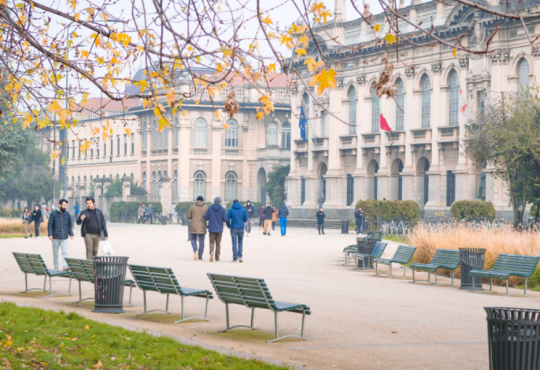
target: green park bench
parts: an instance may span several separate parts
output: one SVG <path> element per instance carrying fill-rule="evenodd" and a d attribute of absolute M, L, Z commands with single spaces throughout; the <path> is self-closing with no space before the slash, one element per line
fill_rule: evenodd
<path fill-rule="evenodd" d="M 73 303 L 79 303 L 86 300 L 91 300 L 96 298 L 92 297 L 82 299 L 81 286 L 81 282 L 89 282 L 93 285 L 95 283 L 94 272 L 94 261 L 85 259 L 81 259 L 65 258 L 66 261 L 71 271 L 72 278 L 78 281 L 79 289 L 79 300 Z M 132 304 L 132 290 L 135 285 L 136 287 L 135 281 L 126 279 L 124 286 L 130 287 L 129 301 L 128 305 L 134 307 Z"/>
<path fill-rule="evenodd" d="M 392 263 L 398 263 L 404 266 L 404 278 L 406 273 L 406 266 L 411 260 L 413 255 L 417 248 L 415 247 L 404 245 L 399 245 L 396 251 L 391 259 L 375 258 L 374 260 L 376 267 L 376 275 L 384 275 L 378 272 L 378 264 L 383 264 L 389 266 L 389 271 L 388 278 L 393 278 L 392 273 Z"/>
<path fill-rule="evenodd" d="M 144 312 L 136 316 L 158 311 L 170 314 L 168 310 L 169 304 L 169 294 L 179 295 L 181 298 L 182 319 L 174 322 L 175 323 L 182 322 L 191 319 L 201 319 L 209 321 L 207 317 L 208 309 L 208 303 L 209 299 L 214 299 L 212 294 L 209 290 L 194 289 L 181 287 L 176 278 L 171 268 L 154 267 L 137 265 L 128 265 L 135 281 L 138 287 L 143 291 L 144 303 Z M 194 316 L 185 318 L 184 313 L 184 296 L 200 297 L 206 299 L 205 317 L 200 317 Z M 166 310 L 147 310 L 146 291 L 152 291 L 167 295 Z"/>
<path fill-rule="evenodd" d="M 354 260 L 351 257 L 352 255 L 358 252 L 358 248 L 356 244 L 353 245 L 350 245 L 346 247 L 343 249 L 344 257 L 344 265 L 348 265 L 350 261 Z"/>
<path fill-rule="evenodd" d="M 388 243 L 382 242 L 376 242 L 374 247 L 371 253 L 367 254 L 360 253 L 356 253 L 353 255 L 355 260 L 356 269 L 359 269 L 358 264 L 358 260 L 362 260 L 363 262 L 362 270 L 365 271 L 365 265 L 371 263 L 369 262 L 375 258 L 380 258 L 384 252 L 385 249 Z"/>
<path fill-rule="evenodd" d="M 413 279 L 412 284 L 422 280 L 415 280 L 415 270 L 426 271 L 428 272 L 428 278 L 427 282 L 431 283 L 430 280 L 431 272 L 433 272 L 435 276 L 435 285 L 449 285 L 447 284 L 437 284 L 437 269 L 446 269 L 451 270 L 451 284 L 453 287 L 454 276 L 455 270 L 459 266 L 460 262 L 460 254 L 458 250 L 446 249 L 437 249 L 432 259 L 429 264 L 417 263 L 412 263 L 410 267 L 413 273 Z"/>
<path fill-rule="evenodd" d="M 510 276 L 516 276 L 525 278 L 524 294 L 526 297 L 527 283 L 527 279 L 533 274 L 540 259 L 538 256 L 531 256 L 507 254 L 499 254 L 491 270 L 480 270 L 476 269 L 470 271 L 470 276 L 475 277 L 490 278 L 490 287 L 489 292 L 496 293 L 492 289 L 492 282 L 494 278 L 506 280 L 506 296 L 513 295 L 518 295 L 517 293 L 511 294 L 508 293 L 508 280 Z M 482 288 L 476 289 L 475 280 L 473 277 L 473 290 L 470 292 L 479 291 L 489 291 Z"/>
<path fill-rule="evenodd" d="M 267 309 L 274 312 L 275 326 L 275 338 L 266 342 L 269 343 L 289 337 L 293 337 L 308 340 L 304 336 L 304 331 L 305 315 L 311 315 L 310 307 L 300 304 L 277 301 L 273 299 L 266 284 L 263 279 L 240 277 L 207 273 L 220 300 L 225 303 L 226 313 L 226 329 L 219 331 L 221 333 L 237 327 L 247 327 L 253 330 L 259 330 L 253 326 L 254 324 L 254 312 L 255 308 Z M 278 312 L 292 312 L 302 314 L 302 318 L 301 335 L 287 335 L 279 337 L 278 326 Z M 245 306 L 251 309 L 251 325 L 236 325 L 231 327 L 229 324 L 229 304 L 236 304 Z"/>
<path fill-rule="evenodd" d="M 71 273 L 66 271 L 52 270 L 48 269 L 41 255 L 37 254 L 31 254 L 12 252 L 21 270 L 25 275 L 25 291 L 19 293 L 24 293 L 35 290 L 43 290 L 40 288 L 36 288 L 28 289 L 28 284 L 27 275 L 32 274 L 40 276 L 44 276 L 44 284 L 43 291 L 47 292 L 46 287 L 47 277 L 49 277 L 49 294 L 43 298 L 46 298 L 61 294 L 64 295 L 71 295 Z M 52 294 L 52 277 L 62 277 L 69 278 L 69 289 L 68 293 L 59 292 Z"/>

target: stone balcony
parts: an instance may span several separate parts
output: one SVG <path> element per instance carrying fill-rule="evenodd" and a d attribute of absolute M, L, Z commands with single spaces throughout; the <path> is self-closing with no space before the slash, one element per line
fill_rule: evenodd
<path fill-rule="evenodd" d="M 317 138 L 313 138 L 312 152 L 317 154 L 321 154 L 324 156 L 328 156 L 329 139 L 326 137 L 315 137 Z"/>
<path fill-rule="evenodd" d="M 151 152 L 151 156 L 161 156 L 169 154 L 168 153 L 168 149 L 166 148 L 162 148 L 164 149 L 152 149 Z"/>
<path fill-rule="evenodd" d="M 234 148 L 224 148 L 226 149 L 222 149 L 222 157 L 229 159 L 241 159 L 243 155 L 243 151 L 242 149 Z"/>
<path fill-rule="evenodd" d="M 338 149 L 339 149 L 341 154 L 349 154 L 356 155 L 357 153 L 357 143 L 358 137 L 355 135 L 346 135 L 342 136 L 339 136 L 339 145 Z"/>
<path fill-rule="evenodd" d="M 307 141 L 305 141 L 302 139 L 298 140 L 294 140 L 294 153 L 298 155 L 306 155 L 307 153 L 307 147 L 308 149 Z"/>
<path fill-rule="evenodd" d="M 190 148 L 190 155 L 193 157 L 202 158 L 206 158 L 211 157 L 212 153 L 212 149 L 210 148 Z"/>
<path fill-rule="evenodd" d="M 459 142 L 459 126 L 447 126 L 443 127 L 439 127 L 438 130 L 438 138 L 437 138 L 439 142 Z"/>
<path fill-rule="evenodd" d="M 258 148 L 256 149 L 257 155 L 257 159 L 286 159 L 290 158 L 291 154 L 291 150 L 289 149 L 284 149 L 280 148 L 277 146 L 268 146 L 270 147 L 262 148 Z"/>
<path fill-rule="evenodd" d="M 375 147 L 379 147 L 381 142 L 380 139 L 380 133 L 371 133 L 367 134 L 361 134 L 362 138 L 362 142 L 360 146 L 370 148 Z"/>
<path fill-rule="evenodd" d="M 420 129 L 411 129 L 411 145 L 417 147 L 422 147 L 426 150 L 431 150 L 432 140 L 432 128 L 422 128 Z"/>

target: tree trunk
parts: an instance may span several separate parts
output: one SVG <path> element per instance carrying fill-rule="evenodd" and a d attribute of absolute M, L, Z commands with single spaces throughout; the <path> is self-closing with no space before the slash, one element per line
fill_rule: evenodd
<path fill-rule="evenodd" d="M 540 202 L 537 202 L 536 205 L 535 222 L 538 222 L 540 213 Z"/>

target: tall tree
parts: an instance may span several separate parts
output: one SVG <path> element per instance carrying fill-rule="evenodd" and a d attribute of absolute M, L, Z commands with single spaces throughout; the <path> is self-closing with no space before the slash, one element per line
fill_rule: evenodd
<path fill-rule="evenodd" d="M 521 229 L 526 206 L 529 202 L 534 201 L 537 194 L 537 187 L 540 183 L 540 158 L 534 154 L 540 152 L 540 106 L 537 87 L 514 93 L 503 93 L 492 104 L 488 105 L 484 115 L 472 124 L 466 136 L 465 147 L 468 154 L 472 159 L 481 163 L 486 163 L 493 167 L 495 176 L 504 180 L 507 186 L 513 213 L 513 221 L 515 229 Z M 529 140 L 531 136 L 535 140 Z"/>
<path fill-rule="evenodd" d="M 274 206 L 279 207 L 283 204 L 284 198 L 284 186 L 285 180 L 288 175 L 290 171 L 290 164 L 285 166 L 278 166 L 272 171 L 268 174 L 268 180 L 266 186 L 266 191 Z"/>

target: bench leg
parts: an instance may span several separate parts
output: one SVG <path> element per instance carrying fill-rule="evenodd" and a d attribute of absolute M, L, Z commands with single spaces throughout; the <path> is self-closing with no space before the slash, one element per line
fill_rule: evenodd
<path fill-rule="evenodd" d="M 172 313 L 168 311 L 169 301 L 169 294 L 167 294 L 166 309 L 165 311 L 163 310 L 156 309 L 147 311 L 146 292 L 147 291 L 143 290 L 143 298 L 144 312 L 136 315 L 137 316 L 141 316 L 151 312 L 164 312 L 168 314 L 170 314 Z"/>
<path fill-rule="evenodd" d="M 178 323 L 183 322 L 187 320 L 194 319 L 201 319 L 207 321 L 209 321 L 208 317 L 207 319 L 207 314 L 209 297 L 207 294 L 206 299 L 206 306 L 205 317 L 201 317 L 195 316 L 185 318 L 184 311 L 184 296 L 181 296 L 181 303 L 182 315 L 182 319 L 174 322 L 174 323 Z"/>
<path fill-rule="evenodd" d="M 271 343 L 282 339 L 291 337 L 296 338 L 298 338 L 304 340 L 308 340 L 308 338 L 305 338 L 304 335 L 305 314 L 305 309 L 302 312 L 302 319 L 301 334 L 300 336 L 294 335 L 287 335 L 279 337 L 278 324 L 278 312 L 276 311 L 274 312 L 275 320 L 275 338 L 271 340 L 266 341 L 267 343 Z"/>
<path fill-rule="evenodd" d="M 415 271 L 416 270 L 412 269 L 413 280 L 412 283 L 413 283 L 417 282 L 415 280 Z"/>
<path fill-rule="evenodd" d="M 31 291 L 37 290 L 41 291 L 45 291 L 46 293 L 46 284 L 47 276 L 45 276 L 44 283 L 44 287 L 43 289 L 39 288 L 36 288 L 28 289 L 28 286 L 27 273 L 25 273 L 25 290 L 18 293 L 25 293 Z"/>
<path fill-rule="evenodd" d="M 508 279 L 506 283 L 507 287 L 507 294 L 503 296 L 519 295 L 522 295 L 528 298 L 532 298 L 526 294 L 527 290 L 528 278 L 525 278 L 524 290 L 523 294 L 519 293 L 508 293 Z"/>
<path fill-rule="evenodd" d="M 81 285 L 81 281 L 78 281 L 79 291 L 79 300 L 72 303 L 75 304 L 80 303 L 80 302 L 88 300 L 92 300 L 96 298 L 92 297 L 90 297 L 88 298 L 82 299 Z"/>
<path fill-rule="evenodd" d="M 245 325 L 240 325 L 230 326 L 229 317 L 229 307 L 228 303 L 225 303 L 226 307 L 226 328 L 222 330 L 218 331 L 218 333 L 223 333 L 231 329 L 239 327 L 245 327 L 249 328 L 253 330 L 259 330 L 259 328 L 257 328 L 253 327 L 254 319 L 254 308 L 252 308 L 251 322 L 251 326 Z"/>
<path fill-rule="evenodd" d="M 451 284 L 453 287 L 454 275 L 454 270 L 452 270 L 451 273 L 452 274 L 451 277 Z"/>
<path fill-rule="evenodd" d="M 377 277 L 378 273 L 378 263 L 379 262 L 375 261 L 376 269 L 376 274 L 375 274 Z"/>

